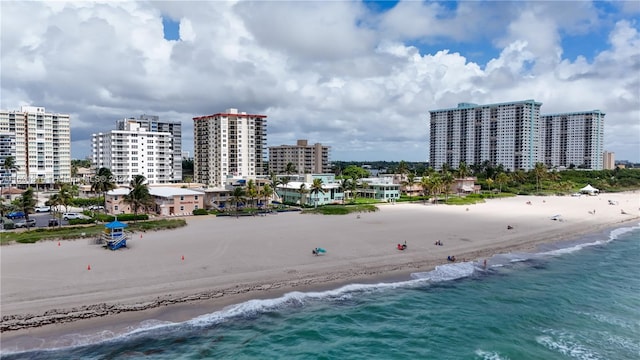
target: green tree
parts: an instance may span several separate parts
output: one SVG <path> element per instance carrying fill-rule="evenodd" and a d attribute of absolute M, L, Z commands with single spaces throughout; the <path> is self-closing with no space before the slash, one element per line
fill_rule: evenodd
<path fill-rule="evenodd" d="M 494 180 L 491 178 L 487 178 L 486 181 L 487 186 L 489 191 L 492 191 L 493 189 Z"/>
<path fill-rule="evenodd" d="M 258 189 L 253 179 L 251 179 L 247 182 L 246 191 L 246 195 L 250 200 L 251 207 L 252 206 L 254 206 L 255 201 L 258 197 Z"/>
<path fill-rule="evenodd" d="M 357 180 L 368 177 L 370 175 L 368 171 L 358 166 L 352 165 L 348 165 L 343 171 L 343 176 L 353 179 L 357 181 Z"/>
<path fill-rule="evenodd" d="M 322 179 L 316 178 L 317 179 L 313 179 L 313 182 L 310 189 L 310 192 L 314 200 L 314 207 L 318 208 L 317 207 L 317 200 L 319 193 L 321 193 L 325 194 L 325 190 L 323 187 L 323 183 Z"/>
<path fill-rule="evenodd" d="M 300 205 L 303 206 L 306 204 L 306 200 L 305 195 L 309 192 L 306 187 L 305 183 L 302 183 L 299 188 L 298 191 L 298 192 L 300 195 Z"/>
<path fill-rule="evenodd" d="M 269 184 L 265 184 L 259 191 L 259 197 L 263 199 L 264 199 L 264 203 L 266 208 L 268 208 L 270 203 L 269 198 L 270 200 L 274 193 L 274 191 L 272 188 Z"/>
<path fill-rule="evenodd" d="M 92 191 L 97 194 L 102 194 L 103 198 L 103 205 L 106 212 L 106 193 L 111 190 L 116 188 L 115 182 L 113 180 L 113 174 L 109 168 L 103 167 L 97 170 L 96 176 L 92 179 L 91 190 Z"/>
<path fill-rule="evenodd" d="M 398 166 L 395 171 L 396 173 L 401 175 L 401 178 L 404 178 L 404 175 L 410 172 L 407 164 L 404 160 L 401 160 Z"/>
<path fill-rule="evenodd" d="M 58 202 L 59 200 L 59 205 L 64 206 L 66 212 L 68 212 L 68 208 L 73 202 L 73 198 L 77 195 L 77 191 L 71 184 L 67 183 L 61 183 L 59 189 L 57 196 Z"/>
<path fill-rule="evenodd" d="M 507 184 L 510 180 L 510 176 L 507 174 L 503 172 L 500 172 L 496 177 L 495 182 L 498 184 L 499 188 L 499 192 L 502 192 L 502 187 Z"/>
<path fill-rule="evenodd" d="M 538 193 L 540 190 L 540 185 L 542 181 L 546 178 L 547 174 L 547 170 L 546 166 L 542 163 L 536 163 L 533 170 L 532 170 L 536 180 L 536 189 Z"/>
<path fill-rule="evenodd" d="M 458 178 L 464 178 L 468 177 L 471 173 L 470 169 L 469 168 L 464 161 L 461 161 L 459 164 L 457 171 L 457 174 Z"/>
<path fill-rule="evenodd" d="M 133 177 L 129 184 L 130 189 L 128 194 L 123 196 L 123 200 L 130 205 L 134 213 L 134 222 L 137 221 L 137 215 L 140 209 L 148 210 L 154 203 L 153 198 L 149 192 L 148 184 L 146 182 L 146 178 L 142 175 L 138 174 Z"/>
<path fill-rule="evenodd" d="M 288 164 L 287 162 L 285 169 L 285 173 L 288 175 L 290 175 L 297 172 L 297 170 L 294 164 L 290 162 Z"/>
<path fill-rule="evenodd" d="M 3 169 L 10 174 L 9 185 L 10 188 L 12 184 L 13 174 L 13 173 L 18 171 L 19 167 L 16 163 L 15 157 L 11 156 L 7 156 L 4 160 Z M 16 188 L 17 186 L 17 177 L 16 179 Z"/>
<path fill-rule="evenodd" d="M 239 217 L 239 209 L 240 205 L 244 200 L 246 194 L 244 188 L 240 186 L 238 186 L 234 188 L 232 195 L 232 200 L 235 205 L 236 209 L 236 217 Z"/>
<path fill-rule="evenodd" d="M 33 189 L 30 187 L 25 191 L 23 192 L 21 196 L 17 198 L 14 202 L 14 206 L 25 214 L 25 218 L 28 222 L 29 218 L 29 213 L 33 213 L 36 205 L 36 201 L 34 195 Z"/>
<path fill-rule="evenodd" d="M 445 196 L 445 202 L 446 200 L 447 202 L 449 193 L 450 193 L 451 187 L 455 182 L 455 179 L 452 173 L 448 171 L 444 171 L 442 174 L 442 189 L 444 190 Z"/>
<path fill-rule="evenodd" d="M 350 188 L 350 182 L 353 181 L 353 180 L 346 178 L 340 180 L 339 188 L 338 188 L 343 194 L 342 203 L 344 204 L 347 196 L 347 192 Z"/>

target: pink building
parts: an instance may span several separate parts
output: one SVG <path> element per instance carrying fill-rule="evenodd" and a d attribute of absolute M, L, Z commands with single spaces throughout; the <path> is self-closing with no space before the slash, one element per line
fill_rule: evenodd
<path fill-rule="evenodd" d="M 154 197 L 154 205 L 150 212 L 163 216 L 180 215 L 191 215 L 194 209 L 204 209 L 204 192 L 184 188 L 164 187 L 160 187 L 150 186 L 149 193 Z M 106 196 L 106 209 L 108 213 L 112 214 L 133 213 L 131 206 L 123 198 L 131 191 L 127 188 L 118 188 L 108 192 Z"/>

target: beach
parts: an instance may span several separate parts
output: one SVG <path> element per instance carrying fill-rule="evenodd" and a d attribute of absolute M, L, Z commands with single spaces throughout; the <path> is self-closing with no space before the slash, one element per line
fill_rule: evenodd
<path fill-rule="evenodd" d="M 447 262 L 447 256 L 454 255 L 458 261 L 480 261 L 494 254 L 531 249 L 538 245 L 570 238 L 627 222 L 638 221 L 640 200 L 638 192 L 574 197 L 543 197 L 523 196 L 489 200 L 483 204 L 455 206 L 414 203 L 381 205 L 378 212 L 335 216 L 310 215 L 293 212 L 251 217 L 188 217 L 188 226 L 180 229 L 133 234 L 126 249 L 110 251 L 92 243 L 90 239 L 63 241 L 45 241 L 34 244 L 12 244 L 0 248 L 2 334 L 2 342 L 27 334 L 64 331 L 68 329 L 108 327 L 117 328 L 117 324 L 159 318 L 169 321 L 180 321 L 249 299 L 273 297 L 292 291 L 324 289 L 355 282 L 373 282 L 406 277 L 411 273 L 425 271 Z M 319 256 L 311 254 L 317 246 L 328 251 Z M 406 242 L 408 249 L 397 251 L 396 244 Z M 443 246 L 433 245 L 439 239 Z"/>

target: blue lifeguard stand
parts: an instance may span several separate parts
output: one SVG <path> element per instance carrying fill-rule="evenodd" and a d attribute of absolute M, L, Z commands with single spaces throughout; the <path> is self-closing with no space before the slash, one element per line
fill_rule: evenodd
<path fill-rule="evenodd" d="M 123 230 L 129 225 L 123 223 L 116 220 L 115 221 L 105 224 L 105 230 L 103 236 L 106 242 L 106 247 L 112 250 L 116 250 L 122 247 L 126 247 L 127 236 Z"/>

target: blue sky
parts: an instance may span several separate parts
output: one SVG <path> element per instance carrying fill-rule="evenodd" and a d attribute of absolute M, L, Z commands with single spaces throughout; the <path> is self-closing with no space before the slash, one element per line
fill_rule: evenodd
<path fill-rule="evenodd" d="M 528 99 L 543 102 L 542 113 L 570 112 L 599 109 L 605 112 L 605 149 L 616 152 L 616 159 L 640 160 L 640 2 L 538 1 L 497 2 L 493 1 L 440 2 L 424 1 L 265 1 L 213 2 L 153 1 L 16 2 L 2 2 L 1 107 L 10 110 L 29 103 L 72 116 L 72 157 L 89 156 L 92 133 L 112 130 L 116 119 L 147 114 L 182 122 L 184 150 L 193 151 L 192 118 L 231 109 L 268 115 L 268 145 L 290 144 L 301 138 L 331 146 L 333 160 L 392 160 L 425 161 L 428 157 L 428 110 L 455 107 L 459 102 L 496 103 Z M 33 19 L 27 28 L 20 19 Z"/>

